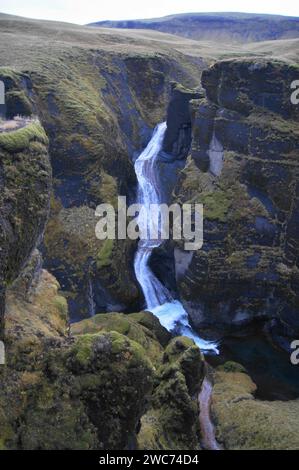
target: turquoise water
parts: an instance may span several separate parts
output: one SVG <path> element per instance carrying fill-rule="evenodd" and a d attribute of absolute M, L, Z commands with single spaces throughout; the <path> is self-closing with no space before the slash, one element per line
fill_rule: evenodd
<path fill-rule="evenodd" d="M 294 399 L 299 397 L 299 365 L 292 365 L 288 354 L 273 347 L 272 345 L 266 338 L 259 334 L 255 334 L 250 336 L 237 338 L 227 338 L 223 340 L 220 346 L 220 352 L 219 356 L 206 356 L 207 362 L 214 366 L 216 366 L 230 360 L 236 361 L 244 366 L 257 386 L 256 398 L 267 400 L 287 400 Z"/>

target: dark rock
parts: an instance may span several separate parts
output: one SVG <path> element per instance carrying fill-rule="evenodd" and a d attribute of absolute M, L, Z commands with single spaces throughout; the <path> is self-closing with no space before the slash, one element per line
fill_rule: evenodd
<path fill-rule="evenodd" d="M 163 144 L 163 151 L 170 154 L 177 159 L 182 159 L 186 158 L 189 152 L 191 143 L 191 116 L 189 104 L 190 100 L 201 97 L 201 93 L 197 91 L 188 90 L 175 83 L 172 86 L 171 98 L 168 106 L 167 115 L 167 128 Z"/>
<path fill-rule="evenodd" d="M 228 333 L 262 319 L 274 326 L 268 328 L 281 344 L 298 334 L 298 232 L 299 228 L 298 195 L 298 162 L 299 138 L 297 122 L 298 108 L 290 103 L 290 82 L 296 77 L 297 69 L 283 63 L 242 59 L 221 61 L 202 74 L 202 84 L 206 91 L 208 99 L 194 100 L 192 104 L 192 118 L 193 136 L 191 156 L 181 174 L 174 192 L 176 198 L 182 202 L 196 201 L 204 204 L 204 242 L 202 250 L 194 253 L 182 276 L 177 279 L 178 291 L 195 328 Z M 224 163 L 220 175 L 216 176 L 210 170 L 209 148 L 213 134 L 224 148 Z"/>

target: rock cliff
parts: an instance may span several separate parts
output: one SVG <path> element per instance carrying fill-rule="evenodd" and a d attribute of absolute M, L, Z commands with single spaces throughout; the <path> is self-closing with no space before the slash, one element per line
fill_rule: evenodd
<path fill-rule="evenodd" d="M 48 140 L 44 130 L 38 120 L 25 119 L 20 123 L 11 121 L 12 126 L 16 125 L 21 127 L 7 131 L 0 128 L 0 335 L 3 336 L 3 327 L 5 303 L 5 290 L 16 278 L 30 257 L 32 252 L 39 242 L 45 225 L 48 213 L 51 184 L 51 168 L 48 153 Z M 7 106 L 9 114 L 22 107 L 15 98 L 11 109 L 9 100 Z"/>
<path fill-rule="evenodd" d="M 202 85 L 206 92 L 206 98 L 191 101 L 192 123 L 192 148 L 175 190 L 175 201 L 202 203 L 204 208 L 204 244 L 202 250 L 192 253 L 183 253 L 178 245 L 175 251 L 178 289 L 195 327 L 218 329 L 230 332 L 257 319 L 265 320 L 265 328 L 282 347 L 288 349 L 290 340 L 299 333 L 298 296 L 298 156 L 299 149 L 298 108 L 290 102 L 291 84 L 298 74 L 297 67 L 277 62 L 270 62 L 266 60 L 227 60 L 217 63 L 202 73 Z"/>

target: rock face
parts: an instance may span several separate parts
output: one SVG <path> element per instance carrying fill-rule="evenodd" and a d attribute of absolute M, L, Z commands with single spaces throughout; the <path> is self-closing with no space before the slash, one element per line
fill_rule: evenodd
<path fill-rule="evenodd" d="M 127 315 L 116 313 L 98 315 L 73 325 L 70 332 L 67 323 L 67 301 L 58 293 L 59 285 L 55 278 L 46 271 L 42 270 L 35 288 L 27 298 L 21 295 L 20 286 L 9 289 L 6 308 L 6 365 L 0 368 L 1 387 L 0 394 L 0 449 L 125 449 L 138 447 L 146 449 L 149 441 L 145 438 L 142 425 L 140 431 L 140 417 L 154 408 L 163 418 L 153 430 L 156 441 L 162 443 L 159 448 L 168 449 L 171 441 L 178 448 L 195 448 L 197 439 L 196 428 L 198 409 L 192 395 L 201 384 L 203 363 L 198 348 L 188 338 L 180 338 L 170 341 L 171 337 L 152 314 L 145 312 Z M 173 441 L 165 440 L 165 436 L 172 436 Z M 183 426 L 177 431 L 179 422 Z"/>
<path fill-rule="evenodd" d="M 235 363 L 228 363 L 217 368 L 214 374 L 214 383 L 212 399 L 212 412 L 216 428 L 216 438 L 224 444 L 225 449 L 252 450 L 276 450 L 280 449 L 291 450 L 299 449 L 299 441 L 296 422 L 296 417 L 299 410 L 299 400 L 292 400 L 284 402 L 276 401 L 261 401 L 254 398 L 255 385 L 242 367 Z"/>
<path fill-rule="evenodd" d="M 163 364 L 159 367 L 149 409 L 142 418 L 140 431 L 137 437 L 139 449 L 148 449 L 157 450 L 161 449 L 172 450 L 199 449 L 199 427 L 197 402 L 193 399 L 199 391 L 204 377 L 204 362 L 199 350 L 189 338 L 179 337 L 173 339 L 166 348 L 163 358 Z"/>
<path fill-rule="evenodd" d="M 153 379 L 153 387 L 148 397 L 147 403 L 136 435 L 136 445 L 139 450 L 152 449 L 168 450 L 175 449 L 199 449 L 198 406 L 196 397 L 204 377 L 204 361 L 199 349 L 190 338 L 180 337 L 171 339 L 171 335 L 162 327 L 156 317 L 147 311 L 139 313 L 126 315 L 114 313 L 97 315 L 91 319 L 84 320 L 72 326 L 73 334 L 93 334 L 113 330 L 140 344 L 150 361 L 154 370 Z"/>
<path fill-rule="evenodd" d="M 266 319 L 266 328 L 280 345 L 287 349 L 291 340 L 299 334 L 298 293 L 298 157 L 299 153 L 298 108 L 290 103 L 291 83 L 297 76 L 297 68 L 283 63 L 249 59 L 251 60 L 228 60 L 217 63 L 202 74 L 202 84 L 206 91 L 207 98 L 191 101 L 193 134 L 192 149 L 175 191 L 175 200 L 182 202 L 193 202 L 204 203 L 204 244 L 201 250 L 190 255 L 177 248 L 177 280 L 179 292 L 196 328 L 218 328 L 230 331 L 258 318 Z"/>
<path fill-rule="evenodd" d="M 7 363 L 5 368 L 1 368 L 0 410 L 1 416 L 0 441 L 2 448 L 17 449 L 78 449 L 123 448 L 127 446 L 131 437 L 134 433 L 147 396 L 151 389 L 153 372 L 151 364 L 142 349 L 137 343 L 114 331 L 97 334 L 84 334 L 74 338 L 67 336 L 67 302 L 56 292 L 59 286 L 56 280 L 44 270 L 35 291 L 28 301 L 22 299 L 13 291 L 8 293 L 6 313 L 6 351 Z"/>
<path fill-rule="evenodd" d="M 167 127 L 163 143 L 163 151 L 170 155 L 174 159 L 182 159 L 186 158 L 190 150 L 191 138 L 191 116 L 189 106 L 190 99 L 195 99 L 200 97 L 201 93 L 193 90 L 189 90 L 176 83 L 173 83 L 171 96 L 167 111 Z"/>
<path fill-rule="evenodd" d="M 202 91 L 198 89 L 190 89 L 183 87 L 180 83 L 173 82 L 171 88 L 171 93 L 169 103 L 167 109 L 167 128 L 165 134 L 162 150 L 160 152 L 156 163 L 158 167 L 157 172 L 159 174 L 161 197 L 161 201 L 168 204 L 172 201 L 173 191 L 178 179 L 178 175 L 185 166 L 186 158 L 190 151 L 192 139 L 192 116 L 190 108 L 190 100 L 197 99 L 202 95 Z M 171 240 L 159 247 L 154 249 L 150 261 L 150 266 L 154 273 L 171 292 L 175 298 L 177 294 L 175 275 L 174 247 Z"/>
<path fill-rule="evenodd" d="M 29 258 L 31 253 L 40 239 L 48 214 L 51 183 L 51 169 L 47 150 L 48 140 L 43 128 L 38 121 L 24 121 L 24 127 L 13 131 L 0 132 L 0 262 L 0 335 L 3 335 L 4 301 L 6 287 L 14 281 Z"/>

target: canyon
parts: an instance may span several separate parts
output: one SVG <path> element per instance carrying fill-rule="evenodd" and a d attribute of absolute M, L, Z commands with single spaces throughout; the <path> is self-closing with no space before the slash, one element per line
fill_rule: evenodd
<path fill-rule="evenodd" d="M 210 414 L 218 444 L 225 448 L 299 448 L 295 416 L 298 408 L 299 384 L 293 369 L 285 380 L 292 379 L 278 400 L 254 383 L 249 362 L 241 351 L 224 361 L 223 349 L 231 339 L 251 345 L 252 330 L 272 359 L 279 353 L 282 363 L 288 365 L 291 341 L 299 337 L 298 204 L 298 106 L 291 104 L 291 83 L 298 78 L 297 36 L 263 42 L 211 44 L 154 31 L 108 29 L 26 19 L 0 14 L 0 80 L 5 84 L 6 106 L 1 108 L 2 122 L 18 123 L 0 130 L 0 338 L 5 344 L 7 364 L 0 368 L 0 449 L 200 449 L 205 436 L 198 417 L 198 396 L 205 391 L 208 361 Z M 95 235 L 97 205 L 108 202 L 116 209 L 119 196 L 126 196 L 128 204 L 143 198 L 149 186 L 151 198 L 168 203 L 202 203 L 204 207 L 204 246 L 198 251 L 183 250 L 185 239 L 168 241 L 98 240 Z M 151 154 L 149 146 L 158 135 L 159 143 Z M 156 193 L 151 190 L 155 181 L 159 186 Z M 151 183 L 141 181 L 145 174 Z"/>

